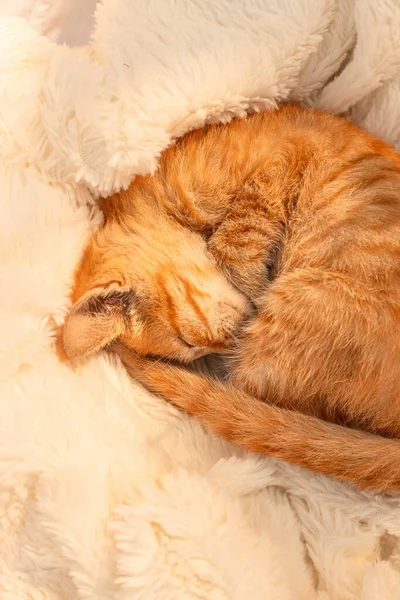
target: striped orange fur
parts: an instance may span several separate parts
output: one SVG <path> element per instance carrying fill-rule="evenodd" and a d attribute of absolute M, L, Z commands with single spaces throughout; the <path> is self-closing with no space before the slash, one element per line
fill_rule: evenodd
<path fill-rule="evenodd" d="M 138 177 L 127 191 L 103 201 L 105 224 L 92 236 L 77 272 L 73 297 L 74 305 L 64 327 L 64 348 L 70 358 L 82 357 L 107 345 L 121 356 L 129 371 L 146 386 L 201 420 L 207 427 L 252 451 L 267 453 L 368 488 L 400 490 L 400 421 L 400 156 L 394 149 L 342 119 L 296 106 L 285 106 L 280 109 L 190 133 L 165 152 L 155 176 Z M 181 366 L 149 361 L 148 355 L 175 359 L 183 363 L 212 352 L 227 353 L 228 380 L 219 381 Z"/>

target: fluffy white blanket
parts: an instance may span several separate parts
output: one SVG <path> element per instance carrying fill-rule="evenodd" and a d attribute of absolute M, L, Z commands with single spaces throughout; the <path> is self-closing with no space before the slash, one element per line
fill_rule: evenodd
<path fill-rule="evenodd" d="M 210 120 L 226 120 L 252 109 L 267 108 L 289 98 L 348 115 L 361 126 L 400 146 L 400 7 L 396 0 L 104 0 L 97 12 L 96 28 L 91 44 L 82 50 L 60 47 L 30 30 L 21 20 L 0 21 L 0 178 L 1 184 L 0 299 L 0 600 L 247 600 L 400 599 L 400 501 L 395 497 L 365 494 L 275 460 L 246 454 L 205 432 L 200 425 L 132 383 L 117 362 L 104 355 L 93 357 L 75 372 L 58 361 L 51 347 L 55 329 L 65 317 L 72 274 L 88 233 L 100 218 L 92 197 L 128 185 L 135 174 L 154 170 L 159 154 L 173 138 Z"/>

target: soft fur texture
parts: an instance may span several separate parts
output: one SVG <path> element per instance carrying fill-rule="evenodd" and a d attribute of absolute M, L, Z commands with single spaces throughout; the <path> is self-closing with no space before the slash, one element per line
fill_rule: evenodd
<path fill-rule="evenodd" d="M 374 490 L 400 490 L 400 337 L 395 332 L 400 331 L 400 155 L 390 146 L 342 119 L 323 112 L 289 104 L 223 125 L 212 125 L 187 134 L 163 154 L 156 174 L 136 178 L 128 189 L 101 202 L 105 222 L 92 236 L 77 270 L 72 296 L 74 303 L 63 329 L 64 350 L 70 359 L 83 358 L 104 347 L 115 347 L 131 374 L 149 389 L 195 416 L 213 431 L 249 450 L 269 454 Z M 203 356 L 228 353 L 224 382 L 188 373 L 186 369 L 160 361 L 159 357 L 187 363 Z M 344 427 L 331 427 L 324 420 L 378 434 L 373 438 Z"/>
<path fill-rule="evenodd" d="M 101 355 L 74 370 L 59 361 L 53 350 L 53 336 L 66 315 L 72 274 L 88 234 L 98 217 L 87 188 L 96 194 L 113 192 L 129 184 L 135 173 L 149 173 L 170 139 L 208 120 L 224 120 L 256 106 L 268 107 L 289 96 L 339 112 L 349 111 L 354 121 L 399 147 L 400 141 L 400 12 L 396 2 L 388 0 L 239 0 L 229 1 L 105 0 L 97 15 L 97 27 L 89 50 L 56 47 L 15 20 L 0 21 L 1 252 L 0 373 L 0 502 L 1 508 L 0 587 L 2 599 L 91 600 L 123 600 L 254 599 L 299 600 L 399 598 L 399 499 L 365 494 L 274 460 L 247 455 L 205 433 L 197 423 L 131 383 L 120 364 Z"/>

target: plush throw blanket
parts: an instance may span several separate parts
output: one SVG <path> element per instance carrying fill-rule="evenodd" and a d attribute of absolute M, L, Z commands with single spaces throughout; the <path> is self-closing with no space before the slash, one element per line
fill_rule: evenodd
<path fill-rule="evenodd" d="M 97 10 L 95 32 L 89 47 L 74 49 L 54 45 L 18 20 L 0 20 L 0 548 L 0 600 L 371 600 L 400 598 L 400 500 L 394 496 L 367 494 L 269 458 L 250 455 L 207 433 L 200 425 L 131 382 L 118 362 L 104 354 L 91 358 L 74 371 L 57 360 L 52 348 L 54 333 L 65 317 L 73 271 L 89 232 L 100 219 L 94 198 L 126 187 L 135 175 L 153 171 L 161 151 L 176 137 L 209 121 L 225 121 L 251 110 L 268 109 L 289 98 L 341 114 L 400 147 L 400 4 L 395 0 L 104 0 Z"/>

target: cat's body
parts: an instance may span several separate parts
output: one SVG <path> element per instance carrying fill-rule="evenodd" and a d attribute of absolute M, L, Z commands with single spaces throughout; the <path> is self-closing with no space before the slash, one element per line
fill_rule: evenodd
<path fill-rule="evenodd" d="M 114 347 L 130 370 L 144 384 L 178 406 L 199 417 L 206 426 L 251 450 L 268 453 L 369 487 L 400 489 L 400 442 L 362 434 L 315 418 L 356 426 L 385 436 L 400 437 L 400 156 L 392 148 L 338 118 L 290 105 L 276 111 L 191 133 L 166 152 L 154 177 L 138 177 L 129 190 L 104 201 L 105 225 L 91 240 L 77 274 L 73 309 L 65 327 L 65 347 L 69 357 L 82 356 L 118 339 Z M 158 355 L 188 361 L 204 354 L 229 350 L 244 317 L 249 316 L 249 304 L 220 276 L 215 264 L 256 308 L 233 351 L 230 382 L 218 382 L 176 366 L 142 360 L 138 355 Z"/>

